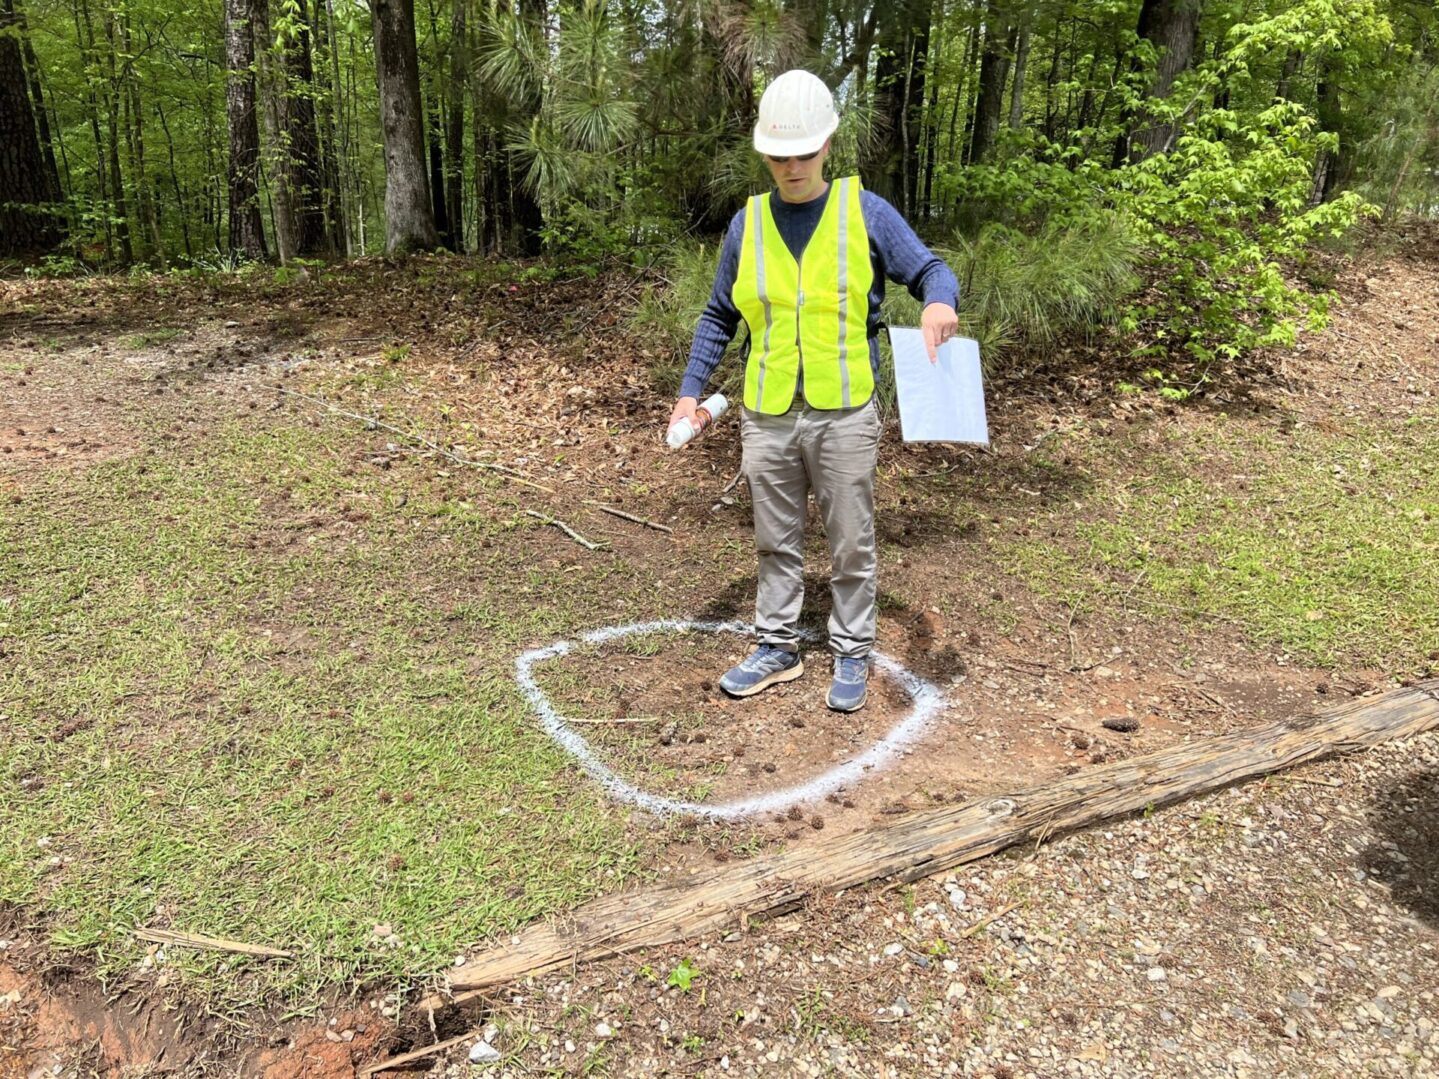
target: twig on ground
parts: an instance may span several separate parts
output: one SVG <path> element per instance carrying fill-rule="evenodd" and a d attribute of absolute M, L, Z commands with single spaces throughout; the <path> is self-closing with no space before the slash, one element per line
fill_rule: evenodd
<path fill-rule="evenodd" d="M 552 525 L 559 528 L 580 545 L 592 551 L 602 550 L 603 545 L 592 542 L 580 534 L 567 524 L 553 517 L 534 510 L 526 509 L 524 513 L 541 521 L 547 525 Z"/>
<path fill-rule="evenodd" d="M 431 1056 L 460 1044 L 477 1036 L 471 1032 L 416 1050 L 369 1065 L 359 1070 L 356 1079 L 367 1079 L 381 1072 L 400 1068 L 404 1065 Z"/>
<path fill-rule="evenodd" d="M 269 958 L 292 958 L 292 953 L 284 950 L 230 940 L 168 930 L 137 928 L 133 932 L 136 937 L 159 944 L 185 946 L 208 950 L 229 952 Z"/>
<path fill-rule="evenodd" d="M 995 913 L 972 924 L 960 933 L 960 939 L 967 939 L 981 931 L 991 924 L 999 920 L 1023 904 L 1019 902 L 1014 902 L 1002 908 Z"/>
<path fill-rule="evenodd" d="M 1066 624 L 1066 632 L 1069 644 L 1069 657 L 1070 661 L 1067 670 L 1071 673 L 1083 673 L 1099 665 L 1097 661 L 1083 666 L 1078 665 L 1076 654 L 1076 640 L 1073 628 L 1074 619 L 1077 613 L 1078 605 L 1074 604 L 1069 606 L 1069 614 Z"/>
<path fill-rule="evenodd" d="M 736 486 L 743 476 L 743 470 L 741 467 L 736 473 L 721 490 L 721 494 L 726 494 Z"/>
<path fill-rule="evenodd" d="M 1129 588 L 1121 599 L 1121 607 L 1126 610 L 1129 598 L 1144 579 L 1148 572 L 1148 567 L 1144 567 L 1136 576 Z"/>
<path fill-rule="evenodd" d="M 666 717 L 656 716 L 635 716 L 633 717 L 617 717 L 608 719 L 594 718 L 584 718 L 566 717 L 564 721 L 568 724 L 595 725 L 602 726 L 636 724 L 648 724 L 664 722 Z"/>
<path fill-rule="evenodd" d="M 323 399 L 277 386 L 280 393 L 307 401 L 322 406 L 332 413 L 361 421 L 367 425 L 386 430 L 408 440 L 421 444 L 444 457 L 464 465 L 502 474 L 521 484 L 552 494 L 553 489 L 529 480 L 516 470 L 500 464 L 478 461 L 445 449 L 429 439 L 406 431 L 373 417 L 345 410 Z"/>
<path fill-rule="evenodd" d="M 1300 776 L 1274 776 L 1272 780 L 1295 784 L 1319 786 L 1329 788 L 1340 788 L 1344 785 L 1342 781 Z"/>
<path fill-rule="evenodd" d="M 608 505 L 592 500 L 585 500 L 585 505 L 592 506 L 614 516 L 657 530 L 667 533 L 673 533 L 672 527 L 633 515 Z"/>

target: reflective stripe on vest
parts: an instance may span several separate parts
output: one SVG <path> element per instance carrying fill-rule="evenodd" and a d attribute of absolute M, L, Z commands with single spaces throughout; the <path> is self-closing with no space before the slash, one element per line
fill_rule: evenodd
<path fill-rule="evenodd" d="M 744 406 L 764 414 L 777 415 L 790 410 L 802 363 L 805 399 L 812 407 L 822 409 L 850 408 L 866 404 L 874 391 L 867 333 L 868 296 L 874 273 L 860 201 L 860 178 L 848 177 L 832 182 L 821 217 L 799 260 L 794 258 L 777 229 L 768 194 L 751 197 L 746 208 L 739 264 L 731 298 L 749 328 L 750 343 L 745 375 Z"/>

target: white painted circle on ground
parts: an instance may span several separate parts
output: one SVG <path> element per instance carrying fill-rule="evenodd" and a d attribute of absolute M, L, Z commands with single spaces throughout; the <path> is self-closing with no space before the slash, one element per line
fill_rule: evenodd
<path fill-rule="evenodd" d="M 714 805 L 674 799 L 640 789 L 622 778 L 598 759 L 588 742 L 562 717 L 537 684 L 532 673 L 535 664 L 568 654 L 577 643 L 597 644 L 635 634 L 659 632 L 727 632 L 751 637 L 754 627 L 741 622 L 663 620 L 597 629 L 568 640 L 525 652 L 516 659 L 516 679 L 550 737 L 575 757 L 588 774 L 614 798 L 660 814 L 689 814 L 716 819 L 736 819 L 772 812 L 795 804 L 812 803 L 838 789 L 855 783 L 867 772 L 881 767 L 918 740 L 947 702 L 938 688 L 882 653 L 871 653 L 873 665 L 895 679 L 912 703 L 911 710 L 880 739 L 862 753 L 801 784 L 746 799 Z M 812 634 L 804 634 L 806 640 L 815 640 Z"/>

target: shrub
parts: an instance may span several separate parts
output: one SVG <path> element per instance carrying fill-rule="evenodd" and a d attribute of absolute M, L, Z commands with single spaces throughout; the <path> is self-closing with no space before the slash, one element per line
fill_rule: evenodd
<path fill-rule="evenodd" d="M 678 243 L 663 261 L 659 280 L 645 289 L 630 320 L 631 329 L 647 339 L 652 357 L 649 367 L 651 377 L 658 388 L 667 393 L 677 393 L 686 366 L 695 328 L 712 290 L 719 248 L 716 244 Z M 742 374 L 739 345 L 743 342 L 744 330 L 743 325 L 710 382 L 710 389 L 732 396 L 740 385 Z"/>

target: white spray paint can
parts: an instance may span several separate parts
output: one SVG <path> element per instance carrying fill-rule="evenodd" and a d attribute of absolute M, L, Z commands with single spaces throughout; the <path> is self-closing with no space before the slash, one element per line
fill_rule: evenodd
<path fill-rule="evenodd" d="M 666 439 L 667 445 L 672 449 L 679 449 L 698 435 L 712 422 L 724 414 L 728 407 L 728 401 L 722 394 L 716 393 L 697 406 L 693 423 L 688 417 L 682 418 L 669 428 Z"/>

